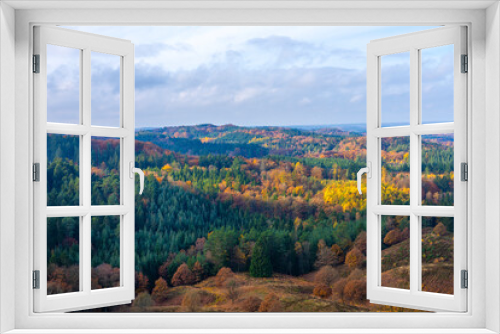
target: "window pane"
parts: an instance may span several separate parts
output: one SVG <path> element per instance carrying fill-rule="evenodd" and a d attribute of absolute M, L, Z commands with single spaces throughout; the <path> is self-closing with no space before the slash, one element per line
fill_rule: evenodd
<path fill-rule="evenodd" d="M 410 141 L 409 137 L 390 137 L 390 138 L 381 138 L 381 205 L 409 205 L 410 193 Z"/>
<path fill-rule="evenodd" d="M 54 134 L 47 134 L 47 206 L 77 206 L 80 204 L 79 199 L 79 136 Z"/>
<path fill-rule="evenodd" d="M 421 100 L 422 124 L 434 123 L 453 122 L 454 120 L 454 46 L 452 45 L 438 47 L 425 49 L 421 49 Z"/>
<path fill-rule="evenodd" d="M 109 138 L 93 137 L 91 146 L 92 162 L 92 194 L 91 205 L 120 205 L 120 138 Z"/>
<path fill-rule="evenodd" d="M 47 45 L 47 122 L 79 124 L 80 120 L 80 58 L 81 50 L 71 48 L 52 45 Z"/>
<path fill-rule="evenodd" d="M 410 283 L 410 221 L 408 216 L 382 216 L 381 225 L 381 247 L 382 255 L 381 266 L 382 270 L 381 279 L 381 285 L 384 287 L 390 287 L 404 289 L 410 289 Z"/>
<path fill-rule="evenodd" d="M 96 52 L 92 52 L 91 57 L 91 121 L 92 125 L 101 126 L 120 127 L 120 71 L 121 61 L 120 56 L 105 54 Z"/>
<path fill-rule="evenodd" d="M 453 285 L 454 283 L 454 219 L 451 217 L 422 217 L 422 291 L 449 294 L 453 295 L 454 291 Z"/>
<path fill-rule="evenodd" d="M 91 230 L 92 253 L 91 257 L 92 271 L 92 278 L 91 285 L 93 290 L 120 286 L 120 216 L 99 216 L 92 217 Z"/>
<path fill-rule="evenodd" d="M 454 205 L 454 134 L 445 134 L 443 135 L 424 135 L 421 137 L 422 143 L 422 205 L 429 205 L 450 206 Z"/>
<path fill-rule="evenodd" d="M 79 270 L 79 241 L 80 221 L 80 217 L 65 217 L 63 218 L 47 218 L 47 294 L 49 295 L 80 291 Z"/>
<path fill-rule="evenodd" d="M 410 85 L 410 57 L 409 52 L 396 54 L 381 56 L 381 114 L 383 127 L 409 125 L 410 123 L 410 95 L 409 91 Z"/>

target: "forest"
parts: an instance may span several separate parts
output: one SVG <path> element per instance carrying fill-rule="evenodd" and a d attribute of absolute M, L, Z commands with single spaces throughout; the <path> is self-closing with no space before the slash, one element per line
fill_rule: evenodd
<path fill-rule="evenodd" d="M 135 199 L 136 299 L 130 304 L 91 311 L 122 312 L 339 312 L 412 311 L 406 309 L 370 304 L 366 299 L 366 197 L 357 193 L 356 173 L 366 162 L 366 135 L 333 127 L 308 130 L 279 127 L 249 127 L 203 124 L 195 126 L 165 127 L 136 131 L 136 165 L 146 173 L 145 191 Z M 47 278 L 49 295 L 79 290 L 79 218 L 48 218 Z M 422 290 L 453 294 L 453 218 L 423 218 L 422 223 Z M 47 206 L 79 205 L 79 136 L 47 135 Z M 422 205 L 453 205 L 453 135 L 422 136 Z M 92 290 L 120 285 L 119 251 L 120 218 L 114 217 L 92 217 Z M 382 221 L 382 286 L 409 289 L 409 218 L 383 216 Z M 120 143 L 118 139 L 92 138 L 92 205 L 112 205 L 120 203 Z M 382 138 L 382 204 L 409 205 L 409 138 Z"/>

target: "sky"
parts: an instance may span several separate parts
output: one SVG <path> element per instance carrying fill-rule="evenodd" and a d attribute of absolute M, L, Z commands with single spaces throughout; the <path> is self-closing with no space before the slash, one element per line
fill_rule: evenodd
<path fill-rule="evenodd" d="M 366 122 L 366 46 L 372 40 L 429 29 L 434 27 L 393 27 L 257 26 L 129 27 L 108 27 L 89 26 L 67 28 L 130 40 L 135 46 L 136 128 L 202 124 L 234 124 L 244 126 L 271 126 L 353 124 Z M 446 121 L 453 117 L 453 97 L 452 46 L 433 49 L 422 55 L 422 117 L 425 122 Z M 78 112 L 74 109 L 78 93 L 78 55 L 67 50 L 53 50 L 48 56 L 48 121 L 78 123 Z M 92 125 L 119 126 L 119 62 L 115 56 L 101 55 L 92 53 Z M 405 123 L 409 118 L 408 104 L 409 96 L 409 58 L 403 54 L 382 57 L 382 123 Z"/>

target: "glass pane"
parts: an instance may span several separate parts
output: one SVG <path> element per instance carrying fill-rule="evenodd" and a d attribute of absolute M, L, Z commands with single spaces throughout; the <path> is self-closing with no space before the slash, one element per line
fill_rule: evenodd
<path fill-rule="evenodd" d="M 47 45 L 47 122 L 79 124 L 80 120 L 80 60 L 81 50 L 71 48 L 52 45 Z"/>
<path fill-rule="evenodd" d="M 454 218 L 450 217 L 422 217 L 422 284 L 421 291 L 449 294 L 454 294 L 454 288 Z"/>
<path fill-rule="evenodd" d="M 422 124 L 450 122 L 454 121 L 454 45 L 448 45 L 439 47 L 424 49 L 421 50 L 421 102 Z"/>
<path fill-rule="evenodd" d="M 67 217 L 59 218 L 47 218 L 47 294 L 49 295 L 80 291 L 79 270 L 79 241 L 80 221 L 80 217 Z"/>
<path fill-rule="evenodd" d="M 454 205 L 454 134 L 445 134 L 443 135 L 425 135 L 421 136 L 422 144 L 422 205 L 429 205 L 450 206 Z"/>
<path fill-rule="evenodd" d="M 391 137 L 389 138 L 381 138 L 381 183 L 382 187 L 381 192 L 381 205 L 409 205 L 410 193 L 410 141 L 409 137 Z"/>
<path fill-rule="evenodd" d="M 91 145 L 92 165 L 92 192 L 91 205 L 120 205 L 120 138 L 109 138 L 93 137 Z"/>
<path fill-rule="evenodd" d="M 396 54 L 381 56 L 381 107 L 382 127 L 410 125 L 410 57 L 409 52 Z"/>
<path fill-rule="evenodd" d="M 48 134 L 47 137 L 47 206 L 77 206 L 80 204 L 79 197 L 79 136 L 72 135 Z"/>
<path fill-rule="evenodd" d="M 92 52 L 91 57 L 91 121 L 92 125 L 101 126 L 120 127 L 120 77 L 121 57 L 119 56 L 100 53 L 96 52 Z"/>
<path fill-rule="evenodd" d="M 93 290 L 120 286 L 120 216 L 99 216 L 92 217 L 91 228 L 91 240 L 92 246 L 91 253 L 92 275 L 91 286 Z"/>
<path fill-rule="evenodd" d="M 381 247 L 382 255 L 381 266 L 382 270 L 381 277 L 381 285 L 384 287 L 390 287 L 404 289 L 410 289 L 410 283 L 410 220 L 408 216 L 382 216 L 381 227 Z"/>

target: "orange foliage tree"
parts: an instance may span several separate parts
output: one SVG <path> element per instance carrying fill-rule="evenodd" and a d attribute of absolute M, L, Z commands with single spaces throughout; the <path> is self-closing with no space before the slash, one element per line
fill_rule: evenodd
<path fill-rule="evenodd" d="M 196 282 L 196 278 L 195 276 L 189 268 L 186 263 L 183 263 L 177 270 L 174 274 L 172 278 L 171 282 L 173 286 L 190 285 L 194 284 Z"/>
<path fill-rule="evenodd" d="M 155 286 L 152 292 L 152 296 L 153 300 L 157 303 L 161 303 L 167 299 L 168 291 L 168 286 L 166 281 L 161 277 L 155 281 Z"/>

